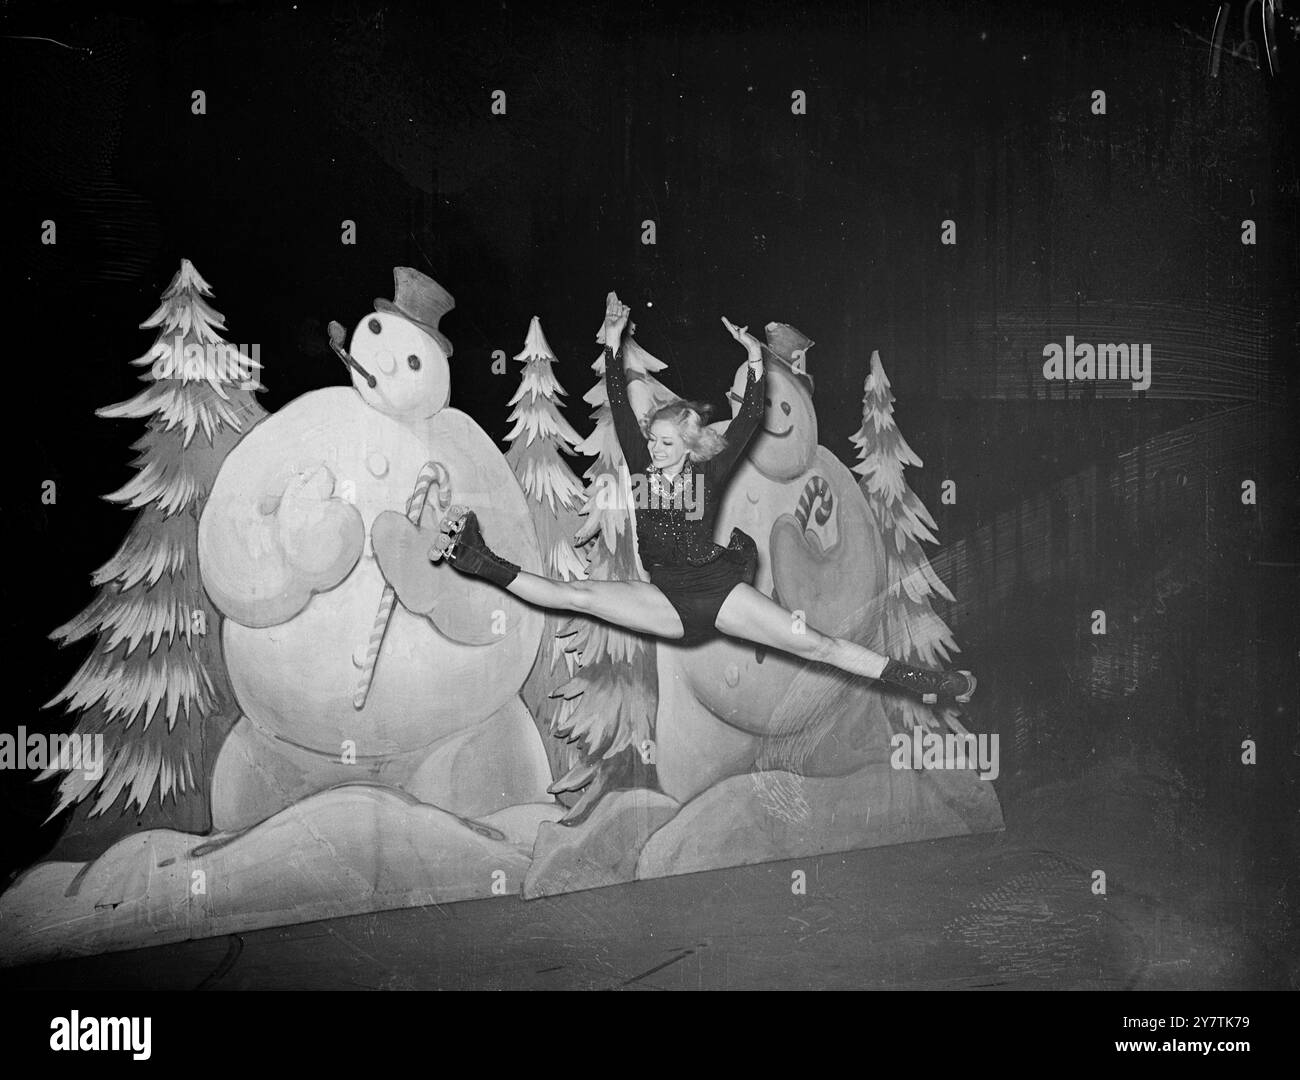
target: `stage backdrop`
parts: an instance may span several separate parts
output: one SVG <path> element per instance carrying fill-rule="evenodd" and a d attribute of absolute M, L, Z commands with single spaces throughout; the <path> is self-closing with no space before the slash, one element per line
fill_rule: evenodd
<path fill-rule="evenodd" d="M 1211 666 L 1165 617 L 1196 593 L 1204 636 L 1259 633 L 1236 598 L 1267 596 L 1270 582 L 1224 558 L 1231 543 L 1262 566 L 1284 563 L 1294 506 L 1278 274 L 1295 242 L 1291 196 L 1273 179 L 1287 97 L 1237 24 L 1218 53 L 1202 46 L 1215 20 L 1153 11 L 1017 15 L 924 4 L 664 18 L 501 9 L 454 17 L 355 5 L 312 11 L 185 8 L 147 20 L 111 14 L 6 40 L 14 245 L 11 422 L 24 428 L 9 591 L 17 685 L 2 747 L 9 883 L 0 900 L 0 958 L 10 964 L 394 907 L 493 897 L 508 905 L 553 893 L 786 858 L 794 894 L 806 886 L 800 857 L 1001 829 L 999 789 L 1033 747 L 1118 722 L 1147 693 L 1200 718 Z M 960 712 L 764 647 L 723 638 L 688 647 L 530 605 L 422 555 L 453 507 L 473 508 L 492 547 L 527 571 L 570 580 L 644 580 L 597 339 L 609 291 L 632 306 L 632 350 L 655 400 L 704 399 L 724 436 L 743 384 L 743 355 L 719 321 L 725 315 L 763 341 L 768 379 L 762 426 L 725 493 L 715 538 L 743 529 L 758 545 L 757 587 L 806 625 L 919 666 L 974 669 L 981 689 Z M 1269 696 L 1282 660 L 1253 651 L 1224 661 L 1258 730 L 1281 723 Z M 1197 767 L 1181 730 L 1165 750 Z"/>

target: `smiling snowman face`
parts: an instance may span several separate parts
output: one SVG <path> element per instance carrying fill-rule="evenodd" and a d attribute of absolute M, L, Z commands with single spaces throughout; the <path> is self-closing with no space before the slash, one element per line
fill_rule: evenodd
<path fill-rule="evenodd" d="M 774 480 L 789 480 L 799 476 L 810 467 L 816 454 L 818 443 L 817 421 L 811 397 L 803 385 L 779 364 L 770 361 L 765 364 L 767 391 L 766 410 L 762 426 L 750 443 L 747 458 L 764 476 Z M 740 366 L 727 397 L 734 416 L 738 411 L 746 383 L 747 363 Z"/>
<path fill-rule="evenodd" d="M 441 411 L 449 400 L 449 369 L 446 355 L 434 339 L 409 320 L 391 313 L 375 312 L 360 320 L 352 334 L 350 354 L 377 382 L 373 389 L 358 371 L 351 372 L 353 385 L 364 401 L 382 413 L 404 420 L 426 419 Z"/>

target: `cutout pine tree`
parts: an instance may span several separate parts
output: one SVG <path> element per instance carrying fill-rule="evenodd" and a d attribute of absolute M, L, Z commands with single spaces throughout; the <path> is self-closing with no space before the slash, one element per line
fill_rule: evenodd
<path fill-rule="evenodd" d="M 46 707 L 66 702 L 68 711 L 77 713 L 76 734 L 104 736 L 104 768 L 98 779 L 73 770 L 62 775 L 54 817 L 72 804 L 81 804 L 68 832 L 107 811 L 122 797 L 119 833 L 129 831 L 128 808 L 141 815 L 156 794 L 151 822 L 199 833 L 211 828 L 206 790 L 199 790 L 236 708 L 221 652 L 219 616 L 202 587 L 197 557 L 198 522 L 203 505 L 227 453 L 266 413 L 255 400 L 260 364 L 223 341 L 224 317 L 205 302 L 212 290 L 188 260 L 183 260 L 155 311 L 140 327 L 159 331 L 152 348 L 132 363 L 147 370 L 140 378 L 149 385 L 130 400 L 97 410 L 98 417 L 147 420 L 147 432 L 135 443 L 137 476 L 105 498 L 139 512 L 118 552 L 91 577 L 99 593 L 83 612 L 50 635 L 63 646 L 94 636 L 96 645 L 67 686 Z M 162 805 L 169 795 L 174 803 L 169 816 Z M 40 779 L 60 775 L 51 768 Z M 110 819 L 99 832 L 113 831 Z"/>
<path fill-rule="evenodd" d="M 593 619 L 570 617 L 560 632 L 570 639 L 565 649 L 578 657 L 578 671 L 553 694 L 563 702 L 553 725 L 554 734 L 576 744 L 579 760 L 550 789 L 555 795 L 582 793 L 564 820 L 573 825 L 587 816 L 605 792 L 618 788 L 656 785 L 654 766 L 644 761 L 641 748 L 654 737 L 654 721 L 659 699 L 654 640 Z M 645 580 L 638 557 L 631 513 L 631 486 L 612 421 L 604 379 L 605 368 L 603 351 L 592 366 L 601 379 L 583 396 L 593 409 L 594 430 L 577 448 L 595 460 L 586 472 L 586 499 L 581 512 L 589 517 L 584 533 L 595 532 L 586 573 L 590 580 Z M 623 354 L 647 373 L 662 370 L 667 366 L 627 337 Z M 648 374 L 646 381 L 654 407 L 677 396 Z M 616 489 L 622 497 L 610 497 Z"/>
<path fill-rule="evenodd" d="M 514 407 L 508 418 L 514 424 L 505 439 L 511 444 L 505 456 L 526 495 L 541 548 L 544 575 L 565 580 L 586 578 L 586 564 L 571 542 L 582 522 L 579 510 L 584 500 L 582 484 L 561 455 L 576 455 L 581 438 L 561 415 L 563 390 L 552 370 L 555 357 L 545 338 L 538 317 L 532 317 L 523 350 L 513 358 L 524 365 L 519 387 L 509 403 Z M 564 775 L 576 762 L 576 748 L 550 734 L 562 704 L 547 693 L 559 681 L 567 681 L 577 670 L 577 658 L 565 649 L 566 639 L 557 636 L 569 616 L 547 611 L 538 658 L 520 693 L 542 733 L 554 779 Z"/>
<path fill-rule="evenodd" d="M 880 529 L 886 553 L 887 585 L 880 611 L 884 629 L 884 650 L 889 657 L 936 668 L 949 659 L 950 651 L 960 651 L 946 623 L 932 610 L 930 597 L 936 594 L 952 602 L 954 597 L 934 571 L 920 542 L 939 543 L 930 529 L 938 528 L 934 519 L 903 478 L 903 467 L 924 465 L 904 439 L 893 418 L 894 397 L 877 351 L 872 351 L 870 372 L 864 386 L 862 427 L 850 439 L 858 449 L 859 462 L 852 470 L 863 478 L 859 483 Z M 909 730 L 918 723 L 925 727 L 933 714 L 927 706 L 900 695 L 886 695 L 886 712 L 896 732 Z"/>

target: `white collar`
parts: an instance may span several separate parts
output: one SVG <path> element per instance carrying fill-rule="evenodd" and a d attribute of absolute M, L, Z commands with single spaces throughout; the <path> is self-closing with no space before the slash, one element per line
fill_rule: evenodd
<path fill-rule="evenodd" d="M 683 476 L 688 475 L 691 469 L 692 461 L 690 454 L 688 452 L 684 457 L 681 467 L 675 476 L 670 477 L 666 474 L 657 466 L 651 464 L 648 471 L 658 475 L 665 481 L 671 484 L 675 485 L 681 480 Z"/>

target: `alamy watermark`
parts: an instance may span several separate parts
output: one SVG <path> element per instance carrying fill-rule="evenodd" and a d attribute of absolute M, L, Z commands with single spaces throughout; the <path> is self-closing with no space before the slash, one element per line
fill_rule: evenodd
<path fill-rule="evenodd" d="M 50 1050 L 58 1051 L 130 1051 L 134 1060 L 149 1060 L 151 1056 L 151 1017 L 84 1017 L 76 1010 L 72 1010 L 69 1016 L 56 1016 L 51 1021 Z"/>
<path fill-rule="evenodd" d="M 1048 380 L 1128 380 L 1134 391 L 1147 390 L 1151 384 L 1152 350 L 1150 343 L 1137 344 L 1113 343 L 1102 344 L 1076 343 L 1073 335 L 1066 335 L 1064 345 L 1050 343 L 1043 348 L 1043 377 Z"/>
<path fill-rule="evenodd" d="M 73 733 L 69 734 L 31 732 L 19 725 L 16 735 L 8 733 L 0 734 L 0 769 L 51 769 L 68 772 L 81 771 L 87 779 L 97 779 L 102 775 L 104 763 L 104 734 Z"/>
<path fill-rule="evenodd" d="M 595 508 L 599 510 L 629 510 L 627 492 L 631 497 L 631 505 L 638 510 L 672 509 L 685 510 L 688 520 L 700 520 L 704 511 L 704 475 L 694 472 L 689 482 L 679 479 L 668 481 L 659 473 L 629 475 L 625 468 L 620 474 L 602 473 L 595 480 Z"/>
<path fill-rule="evenodd" d="M 1000 772 L 999 735 L 982 733 L 977 735 L 967 731 L 940 734 L 924 730 L 919 726 L 914 726 L 910 733 L 897 733 L 891 736 L 891 767 L 900 770 L 976 770 L 981 780 L 995 780 Z"/>
<path fill-rule="evenodd" d="M 207 381 L 211 382 L 255 384 L 260 366 L 260 345 L 237 345 L 224 342 L 187 343 L 179 333 L 173 338 L 170 348 L 155 358 L 150 370 L 154 380 Z"/>

